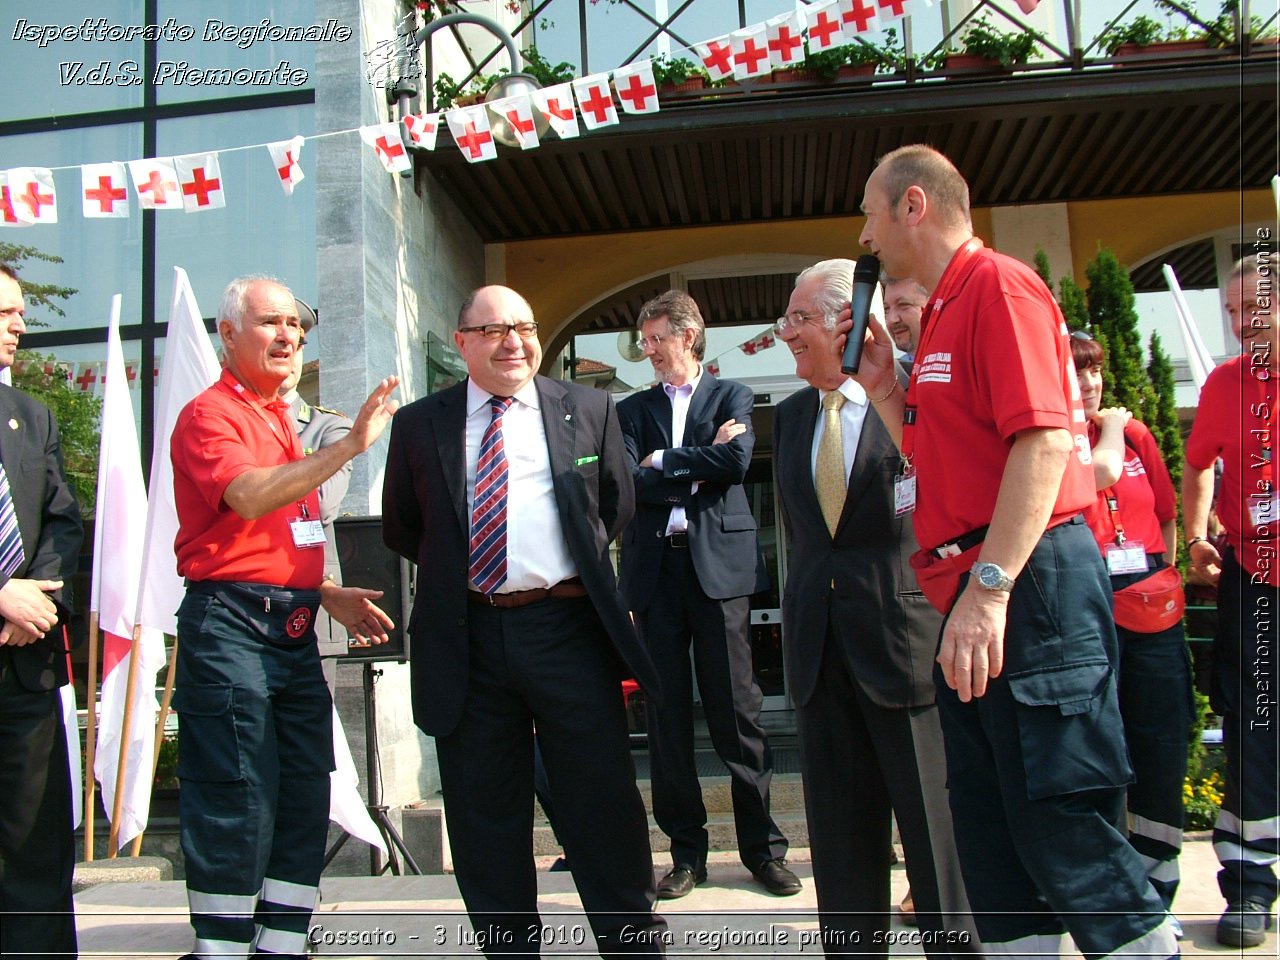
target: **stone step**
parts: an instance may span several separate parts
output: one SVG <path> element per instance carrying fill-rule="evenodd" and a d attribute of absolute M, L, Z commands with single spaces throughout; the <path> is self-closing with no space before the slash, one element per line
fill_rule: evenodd
<path fill-rule="evenodd" d="M 770 788 L 770 804 L 772 812 L 804 814 L 804 796 L 802 780 L 799 774 L 774 774 Z M 709 816 L 732 813 L 731 779 L 727 774 L 723 776 L 700 776 L 703 800 Z M 640 779 L 638 783 L 646 809 L 652 812 L 652 789 L 650 780 Z"/>
<path fill-rule="evenodd" d="M 707 824 L 710 851 L 737 851 L 737 842 L 734 821 L 730 815 L 710 817 Z M 808 848 L 808 833 L 807 822 L 802 811 L 795 814 L 781 814 L 774 810 L 774 820 L 792 848 Z M 535 825 L 533 839 L 535 857 L 554 857 L 562 851 L 549 826 L 543 820 Z M 670 841 L 650 818 L 649 824 L 650 844 L 656 863 L 667 864 Z"/>

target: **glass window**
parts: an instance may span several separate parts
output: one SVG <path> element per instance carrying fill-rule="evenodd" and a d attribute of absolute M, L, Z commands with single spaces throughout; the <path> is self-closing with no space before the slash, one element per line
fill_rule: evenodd
<path fill-rule="evenodd" d="M 21 6 L 24 15 L 5 18 L 4 70 L 7 77 L 6 96 L 0 99 L 0 121 L 73 114 L 143 105 L 143 41 L 124 39 L 130 29 L 144 26 L 144 0 L 99 0 L 89 5 L 80 0 L 41 0 L 43 2 L 5 5 L 11 15 L 15 6 Z"/>

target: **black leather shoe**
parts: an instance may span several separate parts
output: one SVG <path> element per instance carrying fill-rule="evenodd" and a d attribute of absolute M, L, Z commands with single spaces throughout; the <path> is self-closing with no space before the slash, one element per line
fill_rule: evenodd
<path fill-rule="evenodd" d="M 786 866 L 786 862 L 782 857 L 764 862 L 752 872 L 755 879 L 771 893 L 777 896 L 790 896 L 798 894 L 802 889 L 802 884 L 799 878 L 790 870 Z"/>
<path fill-rule="evenodd" d="M 1270 907 L 1259 902 L 1246 899 L 1229 903 L 1217 926 L 1216 937 L 1218 943 L 1230 947 L 1254 947 L 1262 944 L 1271 925 Z"/>
<path fill-rule="evenodd" d="M 675 867 L 662 877 L 657 886 L 657 895 L 658 899 L 668 900 L 681 898 L 688 895 L 693 890 L 695 886 L 705 882 L 707 878 L 707 872 L 705 867 L 697 869 L 682 864 Z"/>

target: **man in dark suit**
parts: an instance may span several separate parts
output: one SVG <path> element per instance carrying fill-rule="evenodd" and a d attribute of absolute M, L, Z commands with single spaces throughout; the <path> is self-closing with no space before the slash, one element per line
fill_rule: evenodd
<path fill-rule="evenodd" d="M 705 715 L 714 747 L 728 768 L 740 858 L 756 879 L 775 895 L 795 895 L 802 887 L 783 859 L 789 845 L 768 812 L 772 762 L 767 737 L 759 722 L 762 694 L 754 678 L 748 634 L 749 596 L 768 587 L 753 516 L 742 486 L 755 444 L 750 418 L 755 396 L 747 386 L 708 375 L 699 364 L 705 348 L 705 323 L 692 297 L 675 289 L 645 304 L 639 313 L 640 341 L 661 383 L 620 403 L 618 409 L 637 492 L 638 510 L 624 536 L 621 583 L 659 673 L 664 702 L 648 714 L 654 818 L 671 840 L 672 868 L 657 885 L 660 899 L 681 898 L 706 879 L 707 819 L 694 759 L 692 681 L 689 660 L 691 642 Z"/>
<path fill-rule="evenodd" d="M 877 933 L 889 926 L 892 811 L 896 816 L 926 952 L 935 956 L 974 949 L 960 873 L 946 794 L 946 764 L 931 672 L 941 620 L 920 592 L 907 560 L 916 545 L 909 517 L 895 517 L 894 482 L 902 467 L 898 452 L 863 391 L 843 373 L 835 317 L 850 299 L 853 262 L 829 259 L 801 272 L 777 333 L 793 353 L 797 375 L 811 385 L 778 404 L 775 417 L 777 491 L 790 554 L 783 606 L 785 672 L 798 720 L 810 842 L 821 926 L 828 955 L 889 951 Z"/>
<path fill-rule="evenodd" d="M 541 935 L 532 847 L 534 724 L 555 798 L 560 838 L 601 952 L 660 953 L 666 924 L 652 913 L 655 889 L 645 813 L 631 761 L 620 682 L 628 674 L 656 693 L 655 673 L 618 593 L 608 548 L 634 510 L 634 494 L 613 403 L 606 393 L 536 376 L 542 354 L 530 306 L 516 291 L 491 285 L 474 292 L 462 306 L 454 340 L 469 370 L 467 381 L 404 407 L 393 422 L 383 493 L 383 531 L 387 546 L 418 564 L 418 590 L 410 622 L 413 716 L 423 732 L 435 737 L 448 828 L 458 885 L 486 952 L 537 954 Z"/>
<path fill-rule="evenodd" d="M 0 629 L 0 914 L 0 955 L 75 958 L 77 949 L 72 897 L 74 858 L 71 791 L 66 742 L 58 688 L 69 681 L 61 623 L 70 616 L 70 598 L 63 581 L 74 572 L 82 535 L 79 509 L 64 473 L 56 422 L 48 408 L 10 386 L 0 385 Z M 25 331 L 23 295 L 13 269 L 0 263 L 0 369 L 12 366 L 19 336 Z"/>

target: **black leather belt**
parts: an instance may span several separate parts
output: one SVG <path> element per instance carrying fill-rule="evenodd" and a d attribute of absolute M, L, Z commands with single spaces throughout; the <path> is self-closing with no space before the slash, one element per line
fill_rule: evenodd
<path fill-rule="evenodd" d="M 587 597 L 587 590 L 578 578 L 573 578 L 556 584 L 548 588 L 540 588 L 487 595 L 476 590 L 468 590 L 468 601 L 473 604 L 492 606 L 503 608 L 516 608 L 549 599 L 573 599 Z"/>
<path fill-rule="evenodd" d="M 988 531 L 988 526 L 984 526 L 964 535 L 957 539 L 936 547 L 932 551 L 938 558 L 945 559 L 954 557 L 983 542 Z"/>
<path fill-rule="evenodd" d="M 664 538 L 670 547 L 680 549 L 687 549 L 689 545 L 688 540 L 688 534 L 685 532 L 679 532 L 668 535 Z"/>

